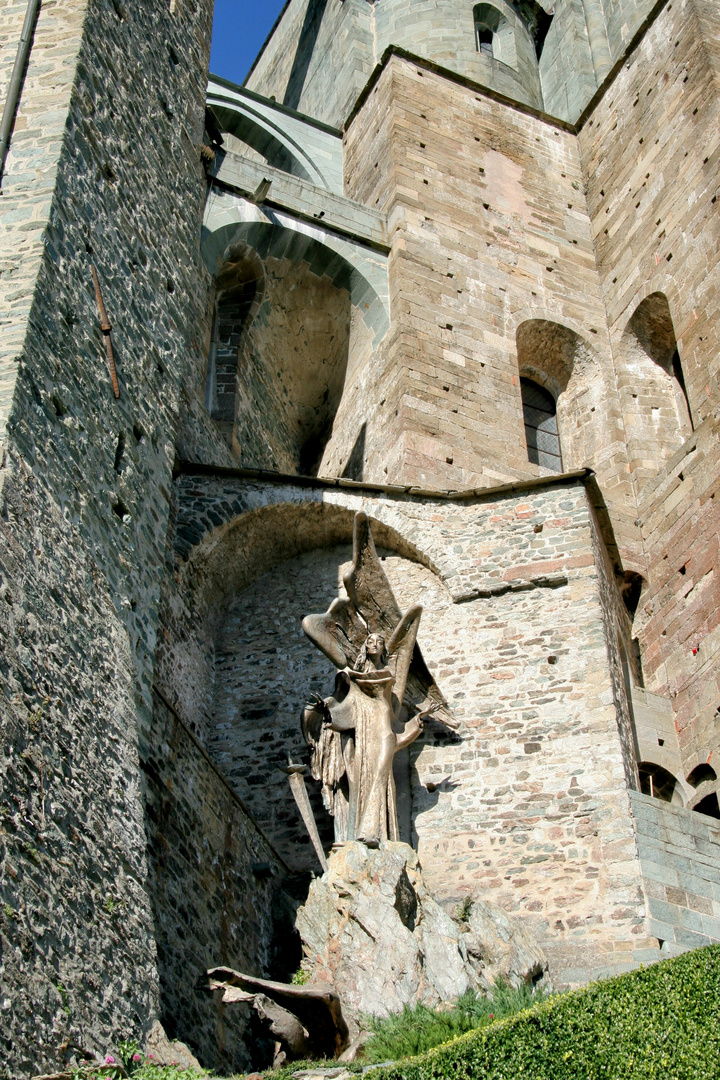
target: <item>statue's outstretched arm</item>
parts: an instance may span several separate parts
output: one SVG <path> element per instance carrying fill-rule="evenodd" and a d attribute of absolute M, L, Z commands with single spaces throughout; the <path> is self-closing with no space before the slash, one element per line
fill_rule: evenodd
<path fill-rule="evenodd" d="M 406 722 L 404 729 L 401 735 L 397 736 L 396 750 L 403 749 L 413 743 L 423 731 L 423 721 L 425 717 L 433 714 L 442 707 L 438 704 L 433 704 Z"/>

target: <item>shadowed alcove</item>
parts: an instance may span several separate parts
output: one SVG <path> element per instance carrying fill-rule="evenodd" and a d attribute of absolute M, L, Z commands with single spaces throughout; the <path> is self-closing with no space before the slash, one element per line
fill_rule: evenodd
<path fill-rule="evenodd" d="M 655 476 L 664 462 L 680 448 L 693 429 L 683 370 L 668 300 L 663 293 L 655 292 L 642 301 L 629 321 L 620 343 L 619 385 L 622 398 L 632 471 L 640 485 Z"/>
<path fill-rule="evenodd" d="M 206 407 L 243 466 L 315 476 L 332 430 L 334 417 L 342 395 L 348 358 L 351 305 L 349 292 L 312 272 L 307 262 L 267 255 L 264 260 L 248 245 L 242 245 L 230 252 L 216 279 L 215 312 L 206 381 Z"/>
<path fill-rule="evenodd" d="M 334 506 L 279 505 L 255 510 L 234 521 L 196 549 L 183 576 L 189 587 L 183 598 L 184 609 L 176 603 L 165 615 L 167 634 L 158 654 L 158 681 L 169 700 L 176 704 L 215 764 L 290 867 L 298 872 L 320 869 L 282 769 L 291 753 L 295 761 L 308 757 L 300 726 L 300 715 L 310 693 L 330 694 L 336 670 L 300 629 L 303 616 L 326 610 L 343 589 L 342 580 L 352 560 L 353 513 Z M 402 611 L 419 602 L 424 607 L 420 637 L 432 643 L 436 618 L 453 607 L 449 590 L 425 557 L 393 529 L 373 520 L 372 529 L 381 562 Z M 398 812 L 403 836 L 410 841 L 413 825 L 410 768 L 423 743 L 446 737 L 446 730 L 430 721 L 425 739 L 409 752 L 397 755 Z M 332 844 L 332 820 L 323 808 L 318 788 L 311 780 L 308 787 L 327 850 Z"/>

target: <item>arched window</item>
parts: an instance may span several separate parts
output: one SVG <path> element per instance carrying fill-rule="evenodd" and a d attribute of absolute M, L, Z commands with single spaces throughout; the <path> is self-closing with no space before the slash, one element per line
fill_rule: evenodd
<path fill-rule="evenodd" d="M 638 768 L 642 793 L 665 802 L 672 802 L 676 784 L 676 778 L 667 770 L 661 766 L 651 762 L 640 762 Z"/>
<path fill-rule="evenodd" d="M 545 389 L 530 379 L 520 378 L 526 439 L 529 461 L 562 473 L 562 459 L 557 425 L 556 404 L 552 395 Z"/>
<path fill-rule="evenodd" d="M 508 18 L 498 9 L 487 3 L 475 4 L 473 11 L 476 47 L 478 52 L 486 56 L 494 58 L 511 67 L 517 68 L 517 53 L 514 30 Z"/>
<path fill-rule="evenodd" d="M 214 321 L 206 393 L 206 403 L 213 419 L 223 424 L 233 424 L 235 413 L 238 366 L 238 351 L 244 326 L 256 295 L 257 287 L 256 280 L 252 277 L 248 280 L 234 282 L 228 289 L 219 295 Z"/>
<path fill-rule="evenodd" d="M 694 768 L 688 776 L 687 780 L 690 785 L 696 788 L 701 784 L 708 781 L 712 782 L 717 779 L 717 775 L 714 769 L 708 763 L 701 763 Z"/>
<path fill-rule="evenodd" d="M 628 322 L 620 344 L 619 387 L 625 413 L 631 469 L 640 488 L 658 473 L 666 461 L 675 454 L 694 429 L 686 382 L 668 300 L 663 293 L 652 293 L 641 302 Z"/>
<path fill-rule="evenodd" d="M 692 808 L 696 812 L 701 813 L 713 818 L 720 819 L 720 804 L 718 800 L 717 792 L 711 792 Z"/>

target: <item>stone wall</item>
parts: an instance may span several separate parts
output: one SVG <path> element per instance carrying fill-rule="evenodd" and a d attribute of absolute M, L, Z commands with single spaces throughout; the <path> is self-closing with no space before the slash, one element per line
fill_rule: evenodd
<path fill-rule="evenodd" d="M 216 957 L 265 972 L 272 967 L 269 881 L 252 871 L 258 861 L 283 868 L 236 798 L 241 791 L 300 871 L 311 865 L 277 760 L 292 739 L 304 694 L 332 674 L 298 634 L 296 605 L 324 605 L 345 559 L 356 509 L 369 512 L 400 604 L 425 603 L 420 642 L 461 726 L 458 742 L 431 723 L 407 764 L 406 821 L 436 890 L 450 898 L 478 891 L 523 919 L 545 944 L 559 983 L 575 983 L 664 955 L 657 943 L 716 939 L 715 826 L 706 818 L 646 801 L 636 793 L 620 642 L 639 638 L 649 695 L 665 695 L 674 707 L 683 770 L 709 763 L 718 748 L 717 598 L 718 110 L 720 19 L 712 0 L 668 2 L 577 132 L 405 56 L 388 57 L 344 137 L 347 201 L 298 174 L 272 176 L 288 206 L 258 207 L 243 188 L 265 165 L 226 160 L 227 191 L 214 188 L 206 206 L 206 263 L 199 248 L 205 179 L 200 151 L 211 7 L 209 0 L 59 0 L 42 8 L 0 201 L 2 330 L 0 421 L 5 431 L 0 479 L 0 603 L 3 809 L 0 830 L 2 1069 L 12 1078 L 62 1067 L 75 1052 L 108 1050 L 116 1037 L 142 1034 L 159 1014 L 218 1068 L 243 1068 L 243 1014 L 227 1014 L 183 983 Z M 331 296 L 348 338 L 320 359 L 347 357 L 344 390 L 321 468 L 395 489 L 222 473 L 234 456 L 204 406 L 214 302 L 210 277 L 237 243 L 254 244 L 278 276 L 272 318 L 254 328 L 265 361 L 273 329 L 298 330 L 299 314 L 282 292 L 310 271 L 317 312 Z M 338 124 L 347 117 L 374 64 L 367 0 L 294 0 L 249 82 Z M 602 33 L 614 60 L 651 9 L 649 0 L 609 0 L 603 25 L 597 0 L 559 4 L 546 63 L 572 40 L 583 45 L 577 85 L 556 83 L 553 93 L 572 116 L 607 66 Z M 605 518 L 576 476 L 557 481 L 526 459 L 519 377 L 533 377 L 556 394 L 565 468 L 595 468 L 625 568 L 643 576 L 645 589 L 632 627 L 616 583 L 619 564 Z M 637 310 L 657 312 L 664 296 L 696 431 L 670 431 L 672 376 L 644 347 Z M 113 398 L 90 273 L 96 265 L 112 326 L 121 397 Z M 0 80 L 10 71 L 25 4 L 0 0 Z M 261 463 L 301 468 L 300 456 L 264 457 L 247 406 L 243 434 Z M 282 372 L 295 361 L 274 337 L 271 350 Z M 177 468 L 178 457 L 221 470 Z M 474 493 L 454 499 L 446 489 L 475 485 Z M 264 769 L 276 801 L 259 794 Z M 262 603 L 273 623 L 251 622 Z M 669 865 L 687 881 L 657 878 Z"/>
<path fill-rule="evenodd" d="M 611 510 L 623 557 L 632 565 L 639 555 L 634 509 L 630 506 L 625 441 L 594 254 L 577 141 L 566 129 L 530 116 L 399 57 L 391 57 L 345 137 L 348 193 L 389 215 L 391 331 L 358 383 L 353 423 L 336 424 L 333 439 L 346 450 L 363 421 L 367 426 L 365 479 L 435 486 L 486 485 L 548 472 L 528 461 L 520 392 L 521 334 L 528 329 L 530 373 L 557 395 L 559 414 L 568 400 L 568 422 L 561 434 L 565 469 L 592 465 Z"/>
<path fill-rule="evenodd" d="M 539 65 L 544 109 L 550 115 L 572 122 L 577 118 L 595 93 L 602 76 L 596 69 L 596 62 L 589 43 L 583 3 L 555 3 L 555 13 L 545 41 Z M 572 64 L 566 63 L 572 55 Z"/>
<path fill-rule="evenodd" d="M 666 295 L 678 344 L 692 414 L 696 427 L 709 413 L 718 392 L 717 375 L 710 361 L 718 352 L 718 327 L 713 315 L 716 306 L 718 226 L 713 198 L 717 192 L 718 112 L 716 74 L 703 41 L 693 3 L 688 0 L 664 9 L 578 136 L 588 183 L 588 200 L 614 350 L 619 361 L 618 382 L 629 440 L 636 438 L 643 424 L 651 427 L 653 402 L 637 396 L 639 370 L 628 379 L 622 340 L 631 318 L 641 303 L 656 292 Z M 638 474 L 639 490 L 652 474 L 641 468 Z"/>
<path fill-rule="evenodd" d="M 0 443 L 3 441 L 35 287 L 44 253 L 44 231 L 48 222 L 81 40 L 87 0 L 60 0 L 41 9 L 14 125 L 10 149 L 2 181 L 2 197 L 0 201 Z M 27 9 L 27 0 L 0 0 L 0 100 L 4 101 Z"/>
<path fill-rule="evenodd" d="M 341 5 L 322 0 L 291 0 L 284 11 L 281 22 L 259 56 L 246 81 L 248 88 L 267 97 L 275 96 L 282 103 L 337 127 L 341 126 L 351 111 L 376 62 L 372 30 L 372 12 L 366 0 L 347 0 Z"/>
<path fill-rule="evenodd" d="M 224 779 L 182 722 L 156 695 L 152 725 L 145 734 L 141 762 L 146 784 L 149 878 L 153 912 L 160 994 L 160 1016 L 168 1035 L 189 1044 L 205 1066 L 229 1074 L 250 1068 L 248 1007 L 226 1006 L 197 987 L 207 969 L 220 965 L 263 977 L 276 976 L 273 938 L 283 910 L 276 893 L 288 871 Z M 284 963 L 279 977 L 286 977 L 294 970 L 292 945 L 284 933 Z"/>
<path fill-rule="evenodd" d="M 79 1048 L 105 1053 L 115 1038 L 142 1034 L 157 1014 L 159 1001 L 137 744 L 139 732 L 150 722 L 158 590 L 162 571 L 179 400 L 187 370 L 204 362 L 198 336 L 208 287 L 198 246 L 204 182 L 200 150 L 211 14 L 211 3 L 148 4 L 140 0 L 77 2 L 43 6 L 45 48 L 30 59 L 27 128 L 21 125 L 3 199 L 26 199 L 35 175 L 21 174 L 23 146 L 49 183 L 36 202 L 20 204 L 19 254 L 24 254 L 27 235 L 37 237 L 23 270 L 30 276 L 17 290 L 18 318 L 26 324 L 13 338 L 14 388 L 6 432 L 0 525 L 3 824 L 1 865 L 3 986 L 2 1066 L 12 1078 L 56 1070 Z M 96 264 L 113 330 L 121 398 L 113 397 L 90 271 Z M 57 113 L 32 89 L 56 85 Z"/>
<path fill-rule="evenodd" d="M 474 11 L 478 6 L 475 0 L 437 0 L 430 6 L 422 0 L 386 0 L 371 7 L 377 60 L 390 45 L 396 45 L 509 97 L 537 108 L 543 108 L 535 44 L 526 24 L 512 5 L 502 0 L 490 4 L 492 21 L 498 20 L 498 32 L 493 34 L 492 55 L 479 51 L 476 44 Z"/>
<path fill-rule="evenodd" d="M 719 140 L 718 135 L 718 7 L 703 0 L 681 0 L 664 8 L 578 135 L 605 299 L 645 551 L 647 588 L 643 593 L 632 631 L 639 639 L 647 689 L 669 697 L 675 712 L 685 775 L 717 751 L 720 734 L 716 612 L 718 608 L 715 498 L 718 472 L 717 410 L 719 333 L 718 310 L 718 256 L 720 237 L 717 212 Z M 672 321 L 696 432 L 680 431 L 674 449 L 668 439 L 669 413 L 659 380 L 673 381 L 648 355 L 641 359 L 626 347 L 637 311 L 660 296 Z"/>
<path fill-rule="evenodd" d="M 657 0 L 558 0 L 553 4 L 546 0 L 537 5 L 552 16 L 539 58 L 534 37 L 521 8 L 502 0 L 480 6 L 473 0 L 437 0 L 430 6 L 423 0 L 387 0 L 370 6 L 365 0 L 345 0 L 342 9 L 327 5 L 326 0 L 295 0 L 287 6 L 246 81 L 249 88 L 268 97 L 272 96 L 319 119 L 341 126 L 347 119 L 372 70 L 389 46 L 397 46 L 517 101 L 534 107 L 574 124 L 642 26 L 657 8 Z M 501 32 L 494 38 L 493 55 L 477 50 L 474 11 L 481 6 L 489 9 Z"/>
<path fill-rule="evenodd" d="M 374 535 L 401 609 L 417 601 L 425 605 L 419 639 L 425 656 L 460 725 L 458 739 L 433 722 L 411 753 L 409 823 L 428 879 L 439 894 L 459 900 L 476 892 L 523 919 L 544 944 L 559 982 L 575 983 L 623 968 L 650 955 L 643 896 L 628 801 L 628 782 L 637 783 L 617 648 L 616 607 L 621 605 L 582 484 L 562 482 L 523 492 L 502 492 L 457 501 L 356 491 L 308 481 L 304 486 L 198 474 L 178 478 L 177 559 L 165 603 L 158 672 L 165 693 L 195 726 L 207 750 L 295 868 L 316 866 L 278 766 L 287 752 L 303 753 L 298 718 L 308 691 L 329 692 L 333 669 L 302 635 L 299 624 L 305 613 L 323 610 L 335 594 L 348 553 L 353 511 L 362 508 L 372 516 Z"/>
<path fill-rule="evenodd" d="M 668 806 L 637 792 L 631 792 L 631 802 L 636 830 L 638 848 L 649 912 L 650 931 L 661 942 L 663 953 L 672 955 L 686 950 L 720 942 L 720 823 L 708 817 L 677 807 Z"/>
<path fill-rule="evenodd" d="M 23 1078 L 60 1066 L 77 1048 L 105 1053 L 116 1037 L 143 1031 L 157 1012 L 158 994 L 153 918 L 147 891 L 146 847 L 134 703 L 134 660 L 127 633 L 93 559 L 27 467 L 16 463 L 11 474 L 5 473 L 0 506 L 0 611 L 2 642 L 2 819 L 0 823 L 1 969 L 3 991 L 0 1056 L 6 1077 Z"/>
<path fill-rule="evenodd" d="M 649 484 L 639 507 L 650 567 L 649 585 L 639 612 L 638 627 L 647 686 L 663 690 L 672 700 L 682 759 L 682 776 L 686 776 L 699 764 L 716 758 L 720 749 L 720 589 L 718 578 L 718 428 L 718 418 L 709 417 L 653 484 Z"/>

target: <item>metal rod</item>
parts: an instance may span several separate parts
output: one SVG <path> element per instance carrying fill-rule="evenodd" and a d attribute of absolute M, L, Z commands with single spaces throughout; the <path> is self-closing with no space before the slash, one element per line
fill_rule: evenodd
<path fill-rule="evenodd" d="M 19 99 L 23 76 L 28 58 L 41 0 L 28 0 L 24 24 L 8 89 L 0 127 L 0 186 L 3 178 L 11 134 Z"/>
<path fill-rule="evenodd" d="M 105 344 L 106 355 L 115 398 L 119 399 L 120 393 L 111 340 L 111 327 L 104 304 L 97 271 L 94 265 L 90 265 L 94 285 L 97 304 L 100 316 L 100 322 Z"/>
<path fill-rule="evenodd" d="M 328 871 L 328 863 L 322 845 L 317 826 L 307 792 L 303 774 L 307 766 L 300 764 L 295 764 L 290 760 L 287 767 L 280 770 L 287 774 L 292 792 L 304 823 L 307 829 L 324 873 Z"/>

